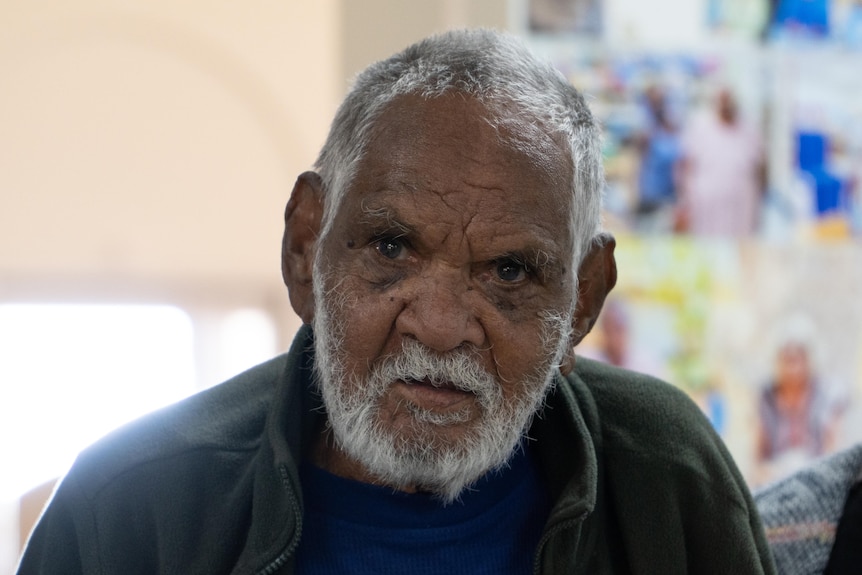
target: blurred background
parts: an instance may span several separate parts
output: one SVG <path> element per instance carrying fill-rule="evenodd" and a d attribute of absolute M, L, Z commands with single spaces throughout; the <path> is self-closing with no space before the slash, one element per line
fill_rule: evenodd
<path fill-rule="evenodd" d="M 619 284 L 595 330 L 579 349 L 582 354 L 660 376 L 689 392 L 721 433 L 753 487 L 775 479 L 819 456 L 862 439 L 862 97 L 862 2 L 847 0 L 428 0 L 207 1 L 8 0 L 0 3 L 0 459 L 0 573 L 12 573 L 22 543 L 48 492 L 81 448 L 130 419 L 208 387 L 286 349 L 300 321 L 291 312 L 279 269 L 283 209 L 296 175 L 310 167 L 351 78 L 365 66 L 430 33 L 469 25 L 512 30 L 553 61 L 583 91 L 605 126 L 606 224 L 618 237 Z"/>

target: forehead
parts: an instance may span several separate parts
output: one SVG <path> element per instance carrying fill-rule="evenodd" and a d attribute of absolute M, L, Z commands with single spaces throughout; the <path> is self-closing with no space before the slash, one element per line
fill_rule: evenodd
<path fill-rule="evenodd" d="M 533 121 L 528 141 L 512 121 L 495 122 L 498 116 L 474 98 L 457 93 L 424 100 L 417 96 L 400 96 L 387 106 L 375 123 L 351 185 L 347 189 L 342 207 L 361 205 L 363 209 L 376 209 L 408 200 L 416 204 L 434 202 L 455 207 L 465 218 L 496 221 L 498 225 L 539 220 L 561 238 L 568 235 L 568 214 L 571 206 L 572 170 L 570 157 L 555 137 L 537 128 Z"/>

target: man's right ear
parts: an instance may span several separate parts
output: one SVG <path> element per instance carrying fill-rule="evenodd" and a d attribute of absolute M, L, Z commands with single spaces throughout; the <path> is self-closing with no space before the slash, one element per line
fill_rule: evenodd
<path fill-rule="evenodd" d="M 321 229 L 323 213 L 323 185 L 320 177 L 316 172 L 306 171 L 298 177 L 285 210 L 285 227 L 282 245 L 282 276 L 289 293 L 290 302 L 294 310 L 304 323 L 311 324 L 314 314 L 314 298 L 312 277 L 316 243 Z"/>

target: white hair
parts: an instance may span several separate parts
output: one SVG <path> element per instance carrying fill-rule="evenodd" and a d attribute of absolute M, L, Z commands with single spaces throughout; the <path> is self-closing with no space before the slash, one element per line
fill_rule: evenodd
<path fill-rule="evenodd" d="M 533 148 L 540 134 L 564 142 L 570 157 L 573 176 L 571 184 L 570 229 L 573 251 L 573 272 L 577 270 L 583 256 L 599 232 L 603 177 L 600 129 L 581 94 L 549 63 L 538 59 L 517 39 L 509 34 L 481 29 L 452 31 L 422 40 L 390 58 L 373 64 L 360 74 L 336 114 L 328 136 L 315 165 L 323 181 L 324 195 L 324 220 L 321 235 L 326 235 L 346 190 L 354 176 L 357 164 L 369 142 L 374 124 L 384 110 L 397 96 L 414 95 L 429 99 L 452 93 L 459 93 L 475 98 L 488 109 L 492 125 L 505 128 L 509 142 L 528 153 L 536 153 Z"/>

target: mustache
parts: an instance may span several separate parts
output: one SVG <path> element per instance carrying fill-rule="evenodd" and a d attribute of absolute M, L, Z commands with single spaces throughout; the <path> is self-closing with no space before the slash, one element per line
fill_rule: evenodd
<path fill-rule="evenodd" d="M 487 371 L 478 357 L 478 352 L 468 348 L 461 348 L 442 354 L 436 353 L 416 340 L 406 339 L 398 352 L 385 357 L 373 367 L 369 377 L 376 385 L 387 386 L 395 381 L 416 382 L 426 382 L 437 387 L 452 385 L 459 390 L 472 393 L 480 397 L 495 398 L 500 392 L 500 387 L 495 376 Z"/>

